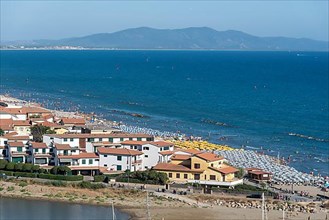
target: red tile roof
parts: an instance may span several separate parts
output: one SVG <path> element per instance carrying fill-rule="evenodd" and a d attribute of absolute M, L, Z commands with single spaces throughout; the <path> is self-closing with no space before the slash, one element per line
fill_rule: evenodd
<path fill-rule="evenodd" d="M 200 153 L 195 155 L 195 156 L 204 160 L 212 162 L 213 161 L 223 160 L 225 158 L 221 156 L 219 156 L 213 153 L 206 152 L 204 153 Z"/>
<path fill-rule="evenodd" d="M 191 155 L 178 154 L 174 154 L 171 158 L 171 160 L 178 160 L 182 161 L 187 160 L 191 158 Z"/>
<path fill-rule="evenodd" d="M 163 151 L 159 152 L 159 154 L 164 155 L 170 155 L 174 154 L 175 151 L 171 151 L 167 150 L 169 151 Z"/>
<path fill-rule="evenodd" d="M 208 168 L 212 169 L 216 171 L 219 171 L 221 173 L 226 174 L 238 172 L 238 169 L 235 168 L 230 166 L 225 166 L 227 167 L 218 168 L 210 167 Z"/>
<path fill-rule="evenodd" d="M 97 149 L 99 154 L 103 154 L 118 155 L 129 155 L 133 156 L 137 155 L 141 155 L 144 153 L 139 151 L 133 150 L 131 150 L 123 148 L 112 148 L 100 147 L 98 148 Z"/>
<path fill-rule="evenodd" d="M 50 111 L 44 108 L 38 107 L 30 106 L 28 107 L 22 107 L 23 112 L 28 113 L 33 113 L 31 114 L 36 113 L 50 113 Z"/>
<path fill-rule="evenodd" d="M 55 144 L 55 148 L 58 150 L 71 150 L 71 148 L 69 144 Z"/>
<path fill-rule="evenodd" d="M 191 168 L 190 170 L 189 168 L 182 165 L 178 165 L 169 163 L 159 163 L 151 169 L 154 169 L 152 170 L 167 171 L 174 171 L 187 172 L 191 172 Z"/>
<path fill-rule="evenodd" d="M 149 138 L 153 137 L 153 136 L 146 134 L 137 134 L 123 133 L 119 133 L 101 134 L 93 134 L 85 133 L 83 134 L 47 134 L 45 135 L 50 137 L 65 138 L 138 138 L 136 137 L 145 138 Z"/>
<path fill-rule="evenodd" d="M 270 172 L 268 172 L 260 170 L 254 170 L 252 171 L 248 171 L 249 174 L 261 175 L 262 174 L 273 174 Z"/>
<path fill-rule="evenodd" d="M 173 143 L 169 142 L 161 141 L 154 141 L 156 142 L 151 142 L 149 143 L 158 147 L 162 147 L 173 146 Z"/>
<path fill-rule="evenodd" d="M 201 151 L 194 149 L 184 149 L 178 148 L 177 151 L 180 151 L 191 154 L 196 154 L 201 153 Z"/>
<path fill-rule="evenodd" d="M 32 148 L 36 149 L 40 149 L 47 148 L 47 145 L 44 143 L 35 142 L 31 142 Z"/>
<path fill-rule="evenodd" d="M 28 120 L 14 120 L 13 123 L 14 126 L 31 126 L 30 121 Z"/>
<path fill-rule="evenodd" d="M 24 143 L 22 142 L 8 142 L 8 145 L 11 147 L 24 147 Z"/>

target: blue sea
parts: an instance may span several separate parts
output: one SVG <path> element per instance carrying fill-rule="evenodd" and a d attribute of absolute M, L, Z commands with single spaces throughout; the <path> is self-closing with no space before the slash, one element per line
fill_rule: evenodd
<path fill-rule="evenodd" d="M 201 136 L 213 142 L 230 145 L 239 148 L 252 149 L 276 156 L 279 152 L 285 158 L 290 158 L 290 164 L 303 172 L 311 172 L 329 175 L 329 158 L 328 59 L 328 52 L 256 52 L 222 51 L 125 51 L 86 50 L 82 51 L 1 51 L 1 94 L 8 93 L 15 97 L 43 102 L 49 107 L 75 110 L 74 105 L 81 111 L 94 112 L 108 119 L 124 122 L 128 124 L 175 132 L 179 131 L 188 135 Z M 123 112 L 144 114 L 146 118 L 135 118 Z"/>

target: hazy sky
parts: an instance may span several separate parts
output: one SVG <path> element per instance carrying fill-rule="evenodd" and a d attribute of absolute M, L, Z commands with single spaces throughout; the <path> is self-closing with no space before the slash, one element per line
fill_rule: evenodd
<path fill-rule="evenodd" d="M 257 36 L 273 36 L 304 37 L 322 40 L 328 40 L 328 1 L 309 0 L 299 1 L 246 1 L 145 1 L 30 1 L 8 1 L 1 0 L 1 41 L 13 40 L 56 39 L 105 32 L 113 32 L 127 28 L 145 26 L 157 28 L 181 28 L 195 26 L 207 26 L 219 30 L 226 30 L 231 29 L 243 31 Z"/>

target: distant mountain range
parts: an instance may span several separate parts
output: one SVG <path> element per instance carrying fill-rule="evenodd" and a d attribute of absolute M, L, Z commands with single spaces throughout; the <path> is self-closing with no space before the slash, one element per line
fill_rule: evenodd
<path fill-rule="evenodd" d="M 328 51 L 328 42 L 302 38 L 272 37 L 258 37 L 239 31 L 232 30 L 224 31 L 219 31 L 206 27 L 193 27 L 181 29 L 157 29 L 145 27 L 128 29 L 112 33 L 102 33 L 79 37 L 69 38 L 57 40 L 44 40 L 22 41 L 2 42 L 1 46 L 49 47 L 64 46 L 91 48 L 124 49 L 202 49 L 225 50 L 284 50 L 307 51 Z"/>

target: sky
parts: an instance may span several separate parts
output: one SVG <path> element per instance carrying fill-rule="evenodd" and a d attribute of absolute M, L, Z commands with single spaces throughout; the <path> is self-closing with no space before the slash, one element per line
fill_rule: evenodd
<path fill-rule="evenodd" d="M 328 41 L 328 0 L 305 0 L 301 1 L 295 0 L 285 1 L 281 0 L 271 1 L 266 0 L 258 1 L 220 1 L 135 1 L 32 1 L 22 0 L 18 1 L 8 0 L 0 0 L 1 5 L 0 18 L 1 41 L 44 39 L 57 39 L 82 36 L 98 33 L 109 33 L 125 29 L 144 26 L 165 29 L 170 29 L 192 27 L 202 27 L 206 26 L 218 30 L 237 30 L 258 36 L 280 36 L 302 38 L 309 38 Z"/>

